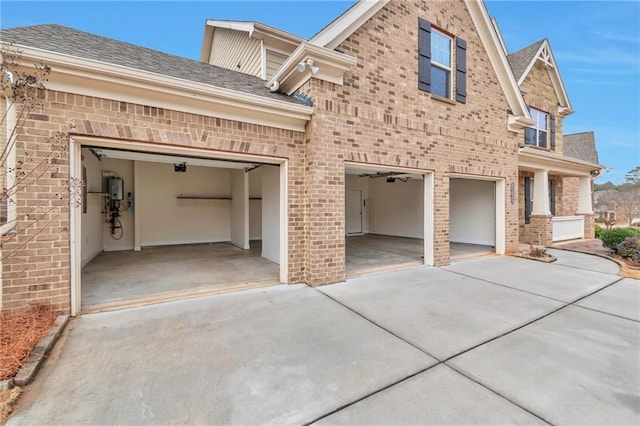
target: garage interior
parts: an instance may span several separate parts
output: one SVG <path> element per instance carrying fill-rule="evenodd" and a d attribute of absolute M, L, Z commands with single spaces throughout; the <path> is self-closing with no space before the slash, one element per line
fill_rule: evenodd
<path fill-rule="evenodd" d="M 461 260 L 495 253 L 496 237 L 496 183 L 492 181 L 457 178 L 450 178 L 450 257 L 451 261 Z"/>
<path fill-rule="evenodd" d="M 256 163 L 177 156 L 83 146 L 81 151 L 83 186 L 83 198 L 81 220 L 81 302 L 83 311 L 126 304 L 177 298 L 191 294 L 242 289 L 279 283 L 280 229 L 280 166 Z"/>
<path fill-rule="evenodd" d="M 419 174 L 362 169 L 355 165 L 346 167 L 345 174 L 346 277 L 351 277 L 385 270 L 424 265 L 424 177 Z"/>

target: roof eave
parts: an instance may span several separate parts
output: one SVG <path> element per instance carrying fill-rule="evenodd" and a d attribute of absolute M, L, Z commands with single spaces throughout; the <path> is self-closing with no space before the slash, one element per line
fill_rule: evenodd
<path fill-rule="evenodd" d="M 602 169 L 601 165 L 578 159 L 568 157 L 555 153 L 526 146 L 519 149 L 518 160 L 518 164 L 520 168 L 538 169 L 546 169 L 550 171 L 567 175 L 582 176 L 592 176 L 594 172 L 598 172 Z"/>
<path fill-rule="evenodd" d="M 32 66 L 34 60 L 43 62 L 52 68 L 52 74 L 46 88 L 53 90 L 78 90 L 92 96 L 100 96 L 110 99 L 108 91 L 100 92 L 93 89 L 83 88 L 80 82 L 95 82 L 120 86 L 151 93 L 150 98 L 157 99 L 163 94 L 181 102 L 175 106 L 186 105 L 192 101 L 217 105 L 234 114 L 226 113 L 226 118 L 300 131 L 304 131 L 305 124 L 311 117 L 314 109 L 304 105 L 281 101 L 238 91 L 132 68 L 31 47 L 17 44 L 10 45 L 20 50 L 19 65 Z M 139 99 L 132 97 L 124 100 L 134 103 L 139 103 Z M 211 108 L 211 113 L 215 116 L 216 108 Z"/>

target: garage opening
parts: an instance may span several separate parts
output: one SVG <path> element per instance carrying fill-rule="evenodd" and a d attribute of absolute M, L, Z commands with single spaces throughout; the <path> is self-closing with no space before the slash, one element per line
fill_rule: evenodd
<path fill-rule="evenodd" d="M 421 265 L 425 264 L 425 176 L 414 171 L 374 169 L 369 166 L 352 164 L 346 167 L 345 185 L 346 277 L 351 277 L 380 271 Z"/>
<path fill-rule="evenodd" d="M 81 152 L 83 195 L 80 238 L 81 251 L 81 307 L 84 312 L 181 298 L 190 296 L 262 286 L 279 283 L 281 203 L 280 166 L 250 161 L 233 161 L 83 146 Z"/>
<path fill-rule="evenodd" d="M 495 253 L 496 241 L 496 182 L 488 180 L 479 180 L 459 178 L 450 178 L 450 261 L 482 256 Z"/>

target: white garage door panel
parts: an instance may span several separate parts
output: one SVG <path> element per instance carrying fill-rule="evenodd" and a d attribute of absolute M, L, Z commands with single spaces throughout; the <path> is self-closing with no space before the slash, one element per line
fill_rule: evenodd
<path fill-rule="evenodd" d="M 462 179 L 450 179 L 450 241 L 454 242 L 495 246 L 495 224 L 496 220 L 495 201 L 495 182 L 489 181 Z"/>

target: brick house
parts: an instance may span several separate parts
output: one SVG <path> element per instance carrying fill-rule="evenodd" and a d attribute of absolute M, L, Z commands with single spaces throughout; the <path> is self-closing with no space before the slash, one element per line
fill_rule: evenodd
<path fill-rule="evenodd" d="M 63 132 L 66 141 L 57 151 L 55 172 L 12 196 L 8 215 L 3 252 L 13 253 L 2 263 L 2 310 L 20 310 L 29 303 L 51 302 L 59 312 L 80 312 L 276 283 L 302 283 L 318 286 L 382 268 L 445 264 L 466 253 L 509 253 L 534 235 L 542 244 L 554 240 L 547 182 L 573 177 L 579 180 L 578 208 L 585 237 L 592 235 L 590 177 L 600 166 L 563 156 L 561 136 L 545 145 L 518 147 L 543 132 L 562 134 L 562 118 L 572 111 L 547 42 L 509 56 L 482 1 L 461 1 L 441 3 L 388 1 L 358 2 L 308 41 L 260 23 L 207 20 L 200 61 L 194 61 L 55 25 L 47 25 L 1 30 L 1 41 L 18 47 L 23 70 L 33 63 L 45 62 L 52 70 L 41 96 L 42 109 L 28 116 L 14 148 L 15 159 L 26 172 L 39 162 L 24 161 L 46 155 L 53 132 Z M 28 214 L 39 199 L 52 208 L 35 219 Z M 71 201 L 57 197 L 81 179 L 82 194 L 71 188 Z M 555 117 L 543 129 L 539 112 Z M 28 229 L 40 219 L 37 236 Z M 534 200 L 532 209 L 525 208 L 525 198 Z M 533 180 L 534 194 L 524 188 Z"/>

